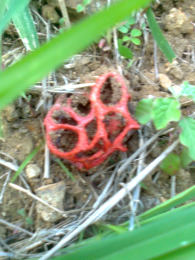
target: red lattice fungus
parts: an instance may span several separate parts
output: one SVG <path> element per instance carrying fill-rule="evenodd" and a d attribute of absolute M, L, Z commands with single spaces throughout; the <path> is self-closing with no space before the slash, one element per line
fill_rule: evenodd
<path fill-rule="evenodd" d="M 117 150 L 126 151 L 126 147 L 123 146 L 123 141 L 128 132 L 133 129 L 138 129 L 139 127 L 138 123 L 132 118 L 128 110 L 127 105 L 130 96 L 124 81 L 119 74 L 111 72 L 99 77 L 95 85 L 91 88 L 91 92 L 88 99 L 83 95 L 84 102 L 80 106 L 84 108 L 87 107 L 88 113 L 86 114 L 78 113 L 73 106 L 74 102 L 72 96 L 61 95 L 53 106 L 49 111 L 44 121 L 46 129 L 46 138 L 48 146 L 51 152 L 57 156 L 68 160 L 76 165 L 80 169 L 84 168 L 87 169 L 97 166 L 107 159 L 108 156 Z"/>

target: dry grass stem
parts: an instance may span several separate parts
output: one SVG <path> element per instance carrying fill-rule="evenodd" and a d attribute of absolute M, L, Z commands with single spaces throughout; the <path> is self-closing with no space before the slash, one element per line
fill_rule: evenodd
<path fill-rule="evenodd" d="M 5 191 L 8 183 L 10 179 L 11 171 L 7 172 L 6 175 L 7 175 L 4 183 L 2 187 L 2 189 L 0 195 L 0 204 L 2 204 Z"/>
<path fill-rule="evenodd" d="M 140 199 L 140 196 L 141 188 L 140 184 L 138 184 L 133 191 L 132 197 L 132 201 L 130 202 L 131 210 L 132 213 L 131 214 L 129 222 L 129 230 L 133 230 L 135 225 L 135 218 L 137 211 L 138 203 Z M 143 150 L 143 151 L 140 155 L 138 160 L 137 173 L 136 175 L 138 176 L 144 167 L 145 150 Z M 141 130 L 139 130 L 139 134 L 140 138 L 139 145 L 140 149 L 144 144 L 144 138 L 142 134 Z"/>
<path fill-rule="evenodd" d="M 66 28 L 70 28 L 71 26 L 70 20 L 69 17 L 66 6 L 65 2 L 67 1 L 62 0 L 58 0 L 59 4 L 63 17 L 65 25 Z"/>
<path fill-rule="evenodd" d="M 173 151 L 178 144 L 180 140 L 177 140 L 169 146 L 164 152 L 151 163 L 142 171 L 134 178 L 128 183 L 124 186 L 126 187 L 120 190 L 102 205 L 91 215 L 82 223 L 75 229 L 63 238 L 61 239 L 59 243 L 50 250 L 43 256 L 39 260 L 44 260 L 48 259 L 56 252 L 65 245 L 87 227 L 100 219 L 111 209 L 122 199 L 126 196 L 128 192 L 132 191 L 140 182 L 144 180 L 144 178 L 150 174 L 166 157 L 169 153 Z"/>
<path fill-rule="evenodd" d="M 0 224 L 2 224 L 8 226 L 10 229 L 19 231 L 24 233 L 30 236 L 31 236 L 35 235 L 31 232 L 18 226 L 8 222 L 2 219 L 0 219 Z"/>
<path fill-rule="evenodd" d="M 9 186 L 14 189 L 18 190 L 26 194 L 32 198 L 38 201 L 44 205 L 55 211 L 59 213 L 64 217 L 66 217 L 66 216 L 65 212 L 58 209 L 54 207 L 48 203 L 37 196 L 35 195 L 31 192 L 30 191 L 23 188 L 15 184 L 11 183 L 9 183 Z"/>
<path fill-rule="evenodd" d="M 136 152 L 129 157 L 123 164 L 119 169 L 118 172 L 118 174 L 120 174 L 130 165 L 132 161 L 136 159 L 139 154 L 143 152 L 141 151 L 143 151 L 158 138 L 163 132 L 164 131 L 160 131 L 157 133 L 146 142 L 143 146 L 136 150 Z"/>

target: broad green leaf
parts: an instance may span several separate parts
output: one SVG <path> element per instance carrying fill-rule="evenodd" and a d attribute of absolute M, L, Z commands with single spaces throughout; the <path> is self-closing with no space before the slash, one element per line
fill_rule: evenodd
<path fill-rule="evenodd" d="M 159 257 L 164 254 L 169 254 L 177 250 L 181 250 L 185 244 L 190 245 L 195 244 L 195 235 L 194 237 L 195 227 L 194 217 L 195 211 L 195 204 L 191 202 L 190 206 L 172 210 L 172 211 L 163 214 L 156 219 L 142 226 L 141 226 L 130 232 L 126 232 L 119 234 L 115 234 L 102 239 L 98 237 L 84 244 L 77 248 L 69 248 L 66 254 L 52 258 L 52 260 L 76 260 L 80 259 L 101 260 L 135 259 L 137 260 L 152 259 L 155 257 Z"/>
<path fill-rule="evenodd" d="M 173 60 L 176 56 L 174 52 L 166 39 L 162 33 L 160 28 L 156 20 L 151 8 L 148 8 L 147 12 L 146 13 L 149 26 L 151 30 L 152 34 L 154 38 L 157 43 L 158 46 L 168 60 L 170 62 L 174 61 Z"/>
<path fill-rule="evenodd" d="M 136 10 L 141 7 L 145 7 L 151 0 L 140 0 L 136 1 L 120 0 L 109 7 L 83 20 L 68 30 L 61 33 L 34 51 L 30 53 L 13 65 L 0 73 L 1 82 L 0 80 L 0 109 L 9 103 L 26 89 L 34 84 L 45 76 L 51 71 L 60 66 L 64 61 L 64 60 L 69 58 L 73 55 L 80 52 L 96 40 L 100 38 L 108 29 L 131 14 L 131 12 Z"/>
<path fill-rule="evenodd" d="M 82 4 L 78 4 L 76 8 L 77 12 L 82 12 L 86 9 L 85 8 Z"/>
<path fill-rule="evenodd" d="M 89 5 L 91 2 L 91 0 L 83 0 L 83 4 L 85 5 Z"/>
<path fill-rule="evenodd" d="M 118 48 L 120 55 L 128 59 L 132 59 L 133 57 L 133 55 L 131 51 L 128 47 L 122 45 L 122 40 L 119 39 L 118 42 Z"/>
<path fill-rule="evenodd" d="M 130 37 L 129 37 L 125 35 L 124 37 L 123 35 L 122 41 L 125 42 L 130 41 Z"/>
<path fill-rule="evenodd" d="M 124 26 L 119 27 L 118 30 L 119 31 L 126 34 L 127 33 L 128 33 L 129 28 L 128 27 L 124 25 Z"/>
<path fill-rule="evenodd" d="M 141 40 L 138 38 L 131 38 L 131 42 L 135 44 L 136 45 L 140 45 L 141 44 Z"/>
<path fill-rule="evenodd" d="M 195 86 L 190 84 L 186 81 L 184 82 L 183 83 L 182 88 L 181 95 L 186 96 L 187 96 L 193 99 L 194 103 L 195 101 Z"/>
<path fill-rule="evenodd" d="M 138 37 L 142 35 L 142 32 L 138 29 L 132 29 L 130 33 L 132 37 Z"/>
<path fill-rule="evenodd" d="M 9 7 L 7 11 L 6 11 L 4 16 L 0 20 L 0 36 L 6 28 L 13 17 L 15 15 L 22 12 L 27 5 L 29 4 L 30 0 L 26 0 L 20 1 L 16 0 L 13 0 L 9 1 Z M 7 0 L 6 0 L 6 6 L 8 2 Z"/>
<path fill-rule="evenodd" d="M 153 101 L 155 100 L 151 99 L 141 99 L 143 100 L 139 101 L 136 107 L 135 114 L 135 116 L 139 123 L 144 124 L 145 124 L 151 120 L 152 118 L 152 113 Z"/>
<path fill-rule="evenodd" d="M 39 43 L 37 34 L 36 29 L 34 25 L 33 19 L 30 11 L 29 7 L 26 7 L 23 11 L 13 16 L 12 20 L 20 36 L 20 38 L 22 41 L 27 51 L 32 50 L 33 50 L 38 47 L 39 47 Z"/>
<path fill-rule="evenodd" d="M 172 198 L 149 210 L 145 212 L 139 216 L 139 221 L 149 220 L 151 218 L 159 215 L 170 210 L 171 209 L 182 204 L 183 203 L 187 202 L 187 201 L 195 198 L 195 185 L 178 194 Z"/>
<path fill-rule="evenodd" d="M 156 129 L 158 129 L 158 130 L 166 127 L 169 122 L 174 121 L 179 121 L 181 115 L 180 106 L 179 102 L 173 98 L 158 98 L 154 101 L 153 112 L 153 117 L 152 115 Z"/>
<path fill-rule="evenodd" d="M 193 160 L 190 156 L 189 151 L 189 149 L 185 147 L 184 147 L 180 155 L 181 164 L 182 168 L 186 168 Z"/>
<path fill-rule="evenodd" d="M 180 158 L 177 154 L 171 153 L 162 161 L 161 165 L 160 163 L 160 168 L 166 173 L 170 175 L 174 175 L 179 171 L 180 167 Z"/>
<path fill-rule="evenodd" d="M 185 117 L 179 122 L 179 126 L 180 126 L 182 130 L 179 136 L 180 140 L 180 141 L 183 145 L 188 147 L 189 151 L 189 154 L 192 159 L 195 160 L 195 120 L 191 118 L 187 117 Z"/>

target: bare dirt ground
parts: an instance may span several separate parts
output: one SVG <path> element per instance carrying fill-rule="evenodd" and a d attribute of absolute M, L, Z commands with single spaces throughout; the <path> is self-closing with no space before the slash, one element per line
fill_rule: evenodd
<path fill-rule="evenodd" d="M 58 87 L 67 84 L 76 85 L 86 83 L 94 83 L 99 75 L 112 71 L 118 71 L 119 65 L 132 97 L 130 104 L 130 110 L 133 116 L 135 106 L 138 101 L 151 95 L 155 97 L 165 97 L 171 95 L 167 87 L 169 83 L 176 86 L 186 80 L 195 85 L 195 2 L 192 0 L 174 1 L 161 0 L 153 9 L 165 36 L 177 54 L 177 59 L 170 64 L 159 50 L 155 51 L 155 45 L 152 37 L 147 28 L 143 34 L 141 47 L 132 45 L 132 50 L 134 54 L 134 60 L 131 67 L 127 66 L 127 61 L 121 58 L 116 65 L 115 51 L 112 43 L 106 52 L 100 49 L 96 43 L 85 51 L 68 61 L 45 81 L 50 92 L 43 96 L 41 88 L 33 88 L 28 91 L 26 97 L 22 97 L 2 111 L 3 137 L 0 141 L 0 196 L 0 248 L 7 250 L 6 245 L 18 253 L 20 259 L 30 256 L 43 249 L 43 245 L 54 245 L 62 235 L 74 229 L 86 212 L 90 210 L 110 179 L 118 164 L 127 158 L 139 148 L 139 135 L 135 132 L 131 137 L 126 139 L 126 145 L 129 150 L 125 153 L 119 152 L 115 153 L 100 166 L 88 171 L 81 171 L 67 161 L 62 161 L 72 176 L 67 175 L 60 165 L 55 156 L 50 155 L 49 166 L 49 176 L 45 176 L 45 160 L 46 156 L 44 142 L 44 130 L 43 121 L 47 111 L 49 102 L 53 103 L 60 94 L 53 91 Z M 141 192 L 138 214 L 170 198 L 175 193 L 181 192 L 194 184 L 194 169 L 180 170 L 176 176 L 175 190 L 171 190 L 172 178 L 156 168 L 152 175 L 145 180 Z M 6 67 L 17 58 L 20 54 L 25 52 L 15 31 L 11 25 L 4 35 L 4 62 Z M 50 28 L 51 32 L 55 32 L 59 26 L 57 22 L 60 17 L 59 7 L 55 5 L 54 1 L 34 1 L 33 7 L 46 21 L 50 20 L 51 24 Z M 129 197 L 127 197 L 105 216 L 101 221 L 117 224 L 128 220 L 131 213 Z M 137 160 L 121 175 L 116 175 L 104 200 L 120 189 L 122 183 L 128 182 L 136 172 L 131 170 L 137 166 Z M 158 138 L 155 144 L 149 148 L 150 152 L 145 159 L 144 165 L 148 164 L 160 154 L 167 146 L 172 134 L 165 134 Z M 16 181 L 17 187 L 12 187 L 8 184 L 16 169 L 37 146 L 41 148 Z M 60 231 L 49 241 L 45 242 L 39 236 L 40 243 L 29 249 L 27 248 L 30 244 L 27 237 L 38 231 L 46 232 L 47 236 L 54 229 Z M 80 16 L 74 9 L 78 1 L 68 1 L 70 16 L 73 22 Z M 20 186 L 41 198 L 55 208 L 40 204 L 28 194 L 21 191 Z M 35 20 L 43 42 L 46 35 L 46 29 L 34 12 Z M 76 108 L 81 102 L 78 92 L 87 93 L 91 91 L 89 87 L 74 90 Z M 142 130 L 146 139 L 154 135 L 156 131 L 151 125 Z M 182 107 L 185 114 L 191 114 L 194 110 L 194 105 L 187 104 Z M 92 4 L 88 11 L 90 12 L 96 9 L 96 5 Z M 24 229 L 29 234 L 17 229 L 17 227 Z M 139 29 L 139 20 L 135 27 Z M 91 236 L 91 230 L 85 236 Z M 16 226 L 9 226 L 10 223 Z M 63 212 L 67 212 L 66 217 Z M 42 86 L 42 83 L 36 85 Z"/>

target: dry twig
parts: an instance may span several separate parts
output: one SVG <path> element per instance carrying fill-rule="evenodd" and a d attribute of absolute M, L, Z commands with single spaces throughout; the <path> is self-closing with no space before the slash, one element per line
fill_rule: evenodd
<path fill-rule="evenodd" d="M 56 252 L 65 245 L 87 227 L 100 219 L 112 208 L 131 191 L 147 176 L 159 165 L 161 161 L 165 159 L 168 154 L 173 151 L 178 144 L 180 140 L 176 140 L 173 144 L 168 147 L 164 152 L 151 163 L 137 176 L 128 183 L 125 186 L 109 199 L 102 205 L 90 216 L 87 219 L 71 232 L 63 238 L 62 238 L 60 242 L 50 250 L 43 256 L 39 260 L 44 260 L 48 259 Z"/>

